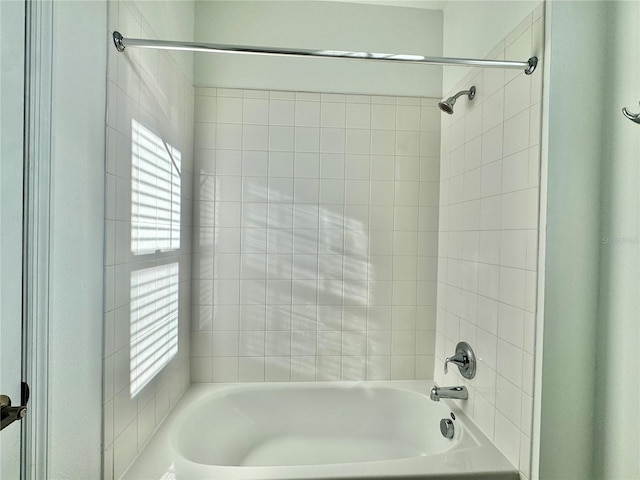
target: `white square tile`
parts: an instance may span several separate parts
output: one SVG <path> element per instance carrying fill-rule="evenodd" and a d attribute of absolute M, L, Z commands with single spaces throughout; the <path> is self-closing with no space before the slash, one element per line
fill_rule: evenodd
<path fill-rule="evenodd" d="M 317 203 L 319 198 L 319 183 L 318 179 L 312 179 L 296 178 L 294 182 L 294 201 L 297 203 Z"/>
<path fill-rule="evenodd" d="M 415 375 L 415 361 L 413 355 L 399 355 L 401 356 L 391 355 L 391 379 L 396 380 L 413 379 Z"/>
<path fill-rule="evenodd" d="M 213 271 L 216 279 L 239 279 L 240 271 L 240 255 L 236 254 L 216 254 L 214 257 Z"/>
<path fill-rule="evenodd" d="M 411 156 L 397 156 L 395 163 L 395 181 L 417 181 L 420 177 L 420 161 L 419 157 Z"/>
<path fill-rule="evenodd" d="M 261 382 L 265 380 L 265 358 L 255 357 L 240 357 L 238 365 L 238 379 L 242 382 Z"/>
<path fill-rule="evenodd" d="M 371 128 L 378 130 L 395 130 L 396 126 L 396 107 L 393 105 L 383 105 L 375 104 L 371 106 Z"/>
<path fill-rule="evenodd" d="M 371 129 L 371 105 L 367 104 L 346 103 L 346 128 L 352 128 Z"/>
<path fill-rule="evenodd" d="M 361 307 L 367 305 L 368 289 L 366 279 L 362 279 L 358 280 L 344 280 L 343 285 L 343 292 L 338 291 L 336 301 L 337 304 L 343 303 L 347 306 L 356 306 Z"/>
<path fill-rule="evenodd" d="M 371 153 L 375 155 L 396 155 L 396 136 L 394 131 L 382 130 L 372 130 L 371 135 Z"/>
<path fill-rule="evenodd" d="M 320 161 L 319 153 L 296 153 L 294 159 L 294 175 L 297 179 L 303 177 L 316 179 L 319 175 Z"/>
<path fill-rule="evenodd" d="M 344 178 L 345 158 L 344 154 L 320 153 L 320 174 L 322 178 Z"/>
<path fill-rule="evenodd" d="M 240 301 L 242 305 L 264 305 L 266 296 L 266 284 L 265 280 L 250 280 L 240 279 Z"/>
<path fill-rule="evenodd" d="M 265 125 L 248 125 L 243 125 L 242 138 L 242 148 L 245 150 L 260 150 L 267 151 L 269 147 L 269 127 Z"/>
<path fill-rule="evenodd" d="M 325 204 L 336 204 L 340 205 L 344 204 L 345 190 L 344 180 L 332 179 L 320 179 L 320 203 Z"/>
<path fill-rule="evenodd" d="M 225 149 L 238 150 L 242 148 L 242 138 L 243 130 L 241 125 L 218 123 L 216 126 L 215 136 L 216 140 L 214 147 L 221 149 Z M 212 148 L 206 144 L 202 145 L 202 147 L 207 148 Z"/>
<path fill-rule="evenodd" d="M 213 330 L 238 330 L 239 327 L 240 311 L 239 305 L 221 306 L 216 305 L 213 309 Z"/>
<path fill-rule="evenodd" d="M 317 333 L 313 331 L 293 331 L 291 334 L 291 354 L 297 356 L 307 356 L 316 354 L 317 338 Z"/>
<path fill-rule="evenodd" d="M 529 108 L 531 92 L 531 76 L 525 75 L 518 75 L 510 82 L 505 86 L 504 93 L 504 113 L 505 119 L 508 119 L 524 110 Z"/>
<path fill-rule="evenodd" d="M 292 284 L 292 305 L 309 305 L 316 304 L 317 300 L 317 280 L 294 280 Z"/>
<path fill-rule="evenodd" d="M 219 280 L 214 282 L 213 299 L 214 304 L 219 305 L 238 305 L 240 298 L 240 284 L 238 280 Z"/>
<path fill-rule="evenodd" d="M 231 356 L 229 357 L 213 357 L 212 374 L 212 382 L 238 382 L 238 364 L 239 358 L 236 356 Z"/>
<path fill-rule="evenodd" d="M 293 202 L 294 194 L 294 182 L 292 178 L 270 177 L 268 181 L 268 194 L 269 208 L 275 207 L 273 203 L 289 203 Z M 282 215 L 286 212 L 280 210 L 278 211 L 274 210 L 274 220 L 275 218 L 277 223 L 269 222 L 269 226 L 277 228 L 291 227 L 291 222 L 289 221 L 287 226 L 286 222 L 280 221 L 278 220 L 286 218 Z M 272 213 L 270 209 L 270 214 Z"/>
<path fill-rule="evenodd" d="M 320 128 L 316 127 L 300 127 L 296 126 L 295 131 L 295 152 L 320 152 Z"/>
<path fill-rule="evenodd" d="M 474 421 L 482 431 L 488 438 L 493 438 L 494 434 L 495 410 L 494 406 L 491 404 L 481 396 L 477 396 L 474 400 Z"/>
<path fill-rule="evenodd" d="M 497 161 L 483 166 L 481 170 L 481 193 L 482 197 L 487 197 L 497 195 L 502 193 L 502 161 Z"/>
<path fill-rule="evenodd" d="M 268 200 L 268 180 L 264 177 L 242 177 L 242 200 L 245 202 L 264 202 Z"/>
<path fill-rule="evenodd" d="M 386 355 L 381 356 L 367 356 L 367 380 L 391 380 L 391 371 L 390 356 Z"/>
<path fill-rule="evenodd" d="M 348 154 L 346 158 L 345 178 L 349 179 L 369 180 L 370 164 L 370 155 L 352 154 Z"/>
<path fill-rule="evenodd" d="M 278 331 L 268 331 L 266 334 L 266 356 L 287 356 L 291 354 L 291 333 L 286 331 L 282 332 Z"/>
<path fill-rule="evenodd" d="M 483 134 L 482 139 L 482 164 L 485 165 L 502 158 L 503 147 L 502 149 L 503 141 L 503 125 L 501 124 L 484 132 Z"/>
<path fill-rule="evenodd" d="M 296 126 L 320 127 L 320 103 L 316 102 L 300 101 L 295 101 L 295 122 Z"/>
<path fill-rule="evenodd" d="M 219 123 L 229 123 L 240 124 L 243 120 L 243 101 L 241 98 L 219 97 L 217 100 L 217 117 L 216 121 Z"/>
<path fill-rule="evenodd" d="M 530 117 L 528 109 L 505 121 L 504 126 L 504 131 L 503 148 L 505 156 L 511 155 L 524 149 L 529 147 L 529 135 L 530 131 L 529 126 Z"/>
<path fill-rule="evenodd" d="M 269 103 L 269 125 L 294 126 L 295 102 L 288 100 L 279 100 L 271 99 Z"/>
<path fill-rule="evenodd" d="M 519 465 L 520 445 L 520 430 L 508 420 L 504 415 L 497 411 L 495 418 L 495 427 L 494 440 L 496 444 L 501 451 L 514 466 Z"/>
<path fill-rule="evenodd" d="M 468 105 L 468 111 L 465 117 L 465 141 L 468 142 L 478 137 L 483 132 L 483 104 L 474 102 L 469 104 Z"/>
<path fill-rule="evenodd" d="M 419 106 L 408 106 L 398 105 L 396 108 L 396 130 L 420 130 L 420 120 L 421 110 Z"/>
<path fill-rule="evenodd" d="M 384 206 L 392 205 L 394 203 L 395 195 L 395 183 L 392 181 L 382 181 L 374 180 L 370 182 L 371 196 L 370 203 L 372 207 L 377 205 Z"/>
<path fill-rule="evenodd" d="M 325 127 L 344 128 L 346 124 L 346 107 L 344 103 L 321 102 L 321 126 Z"/>
<path fill-rule="evenodd" d="M 216 174 L 225 176 L 229 175 L 234 176 L 241 176 L 242 160 L 241 150 L 216 150 L 215 155 L 216 169 L 215 167 Z"/>
<path fill-rule="evenodd" d="M 269 99 L 261 99 L 245 98 L 243 102 L 243 124 L 250 124 L 269 125 Z"/>
<path fill-rule="evenodd" d="M 397 230 L 418 230 L 418 207 L 414 206 L 395 206 L 394 209 L 394 228 Z"/>
<path fill-rule="evenodd" d="M 523 348 L 524 335 L 525 313 L 524 311 L 505 304 L 500 304 L 499 314 L 498 337 L 519 348 Z"/>
<path fill-rule="evenodd" d="M 224 228 L 216 227 L 215 232 L 215 252 L 220 253 L 240 253 L 240 228 Z"/>
<path fill-rule="evenodd" d="M 529 198 L 527 189 L 515 192 L 506 194 L 503 196 L 502 207 L 502 227 L 505 229 L 524 229 L 529 228 L 528 221 Z M 537 199 L 535 199 L 534 208 L 537 209 Z"/>
<path fill-rule="evenodd" d="M 268 153 L 264 151 L 244 151 L 242 155 L 242 174 L 245 176 L 267 176 L 268 158 Z"/>
<path fill-rule="evenodd" d="M 269 127 L 269 148 L 270 152 L 282 151 L 289 152 L 294 151 L 294 141 L 295 139 L 294 134 L 295 132 L 293 126 L 272 126 Z"/>
<path fill-rule="evenodd" d="M 315 364 L 315 356 L 309 355 L 304 356 L 291 356 L 291 381 L 311 381 L 315 380 L 315 373 L 316 369 Z"/>
<path fill-rule="evenodd" d="M 319 211 L 317 203 L 313 204 L 312 203 L 306 204 L 298 203 L 294 205 L 294 228 L 299 229 L 317 229 L 319 220 Z"/>
<path fill-rule="evenodd" d="M 524 269 L 527 267 L 527 251 L 529 232 L 525 230 L 504 230 L 501 232 L 500 251 L 500 264 L 503 266 Z"/>
<path fill-rule="evenodd" d="M 346 130 L 339 128 L 321 128 L 320 133 L 320 151 L 324 153 L 344 153 L 346 150 Z"/>
<path fill-rule="evenodd" d="M 519 388 L 521 387 L 522 383 L 523 361 L 523 351 L 505 341 L 498 339 L 497 362 L 497 372 Z"/>
<path fill-rule="evenodd" d="M 265 352 L 265 331 L 241 331 L 239 338 L 239 355 L 246 357 L 263 357 Z"/>
<path fill-rule="evenodd" d="M 437 151 L 439 151 L 439 146 L 436 137 L 430 133 L 424 133 L 408 131 L 396 131 L 396 155 L 421 155 L 430 156 L 437 155 Z"/>
<path fill-rule="evenodd" d="M 262 279 L 266 278 L 266 254 L 243 254 L 241 257 L 241 279 Z"/>
<path fill-rule="evenodd" d="M 371 131 L 368 129 L 348 129 L 346 132 L 346 152 L 353 154 L 369 154 L 371 151 Z"/>
<path fill-rule="evenodd" d="M 276 177 L 293 177 L 293 154 L 286 152 L 279 152 L 269 151 L 269 175 Z"/>
<path fill-rule="evenodd" d="M 365 205 L 369 203 L 370 186 L 368 181 L 364 180 L 345 180 L 345 189 L 346 195 L 345 201 L 347 204 L 358 205 Z"/>
<path fill-rule="evenodd" d="M 477 352 L 479 359 L 487 365 L 491 369 L 495 370 L 497 365 L 497 342 L 498 340 L 496 336 L 480 328 L 476 331 L 477 345 Z"/>
<path fill-rule="evenodd" d="M 267 258 L 267 279 L 286 279 L 291 278 L 292 266 L 292 255 L 290 254 L 268 253 Z M 290 246 L 288 250 L 290 253 L 292 250 L 292 237 L 290 233 L 288 240 L 290 242 Z"/>
<path fill-rule="evenodd" d="M 394 180 L 395 163 L 394 159 L 395 157 L 391 155 L 372 155 L 371 160 L 371 178 L 377 180 L 383 180 L 390 181 Z M 405 157 L 409 159 L 414 157 Z"/>
<path fill-rule="evenodd" d="M 527 188 L 529 185 L 529 150 L 524 150 L 508 157 L 503 160 L 503 170 L 502 174 L 503 192 L 510 192 Z"/>
<path fill-rule="evenodd" d="M 238 332 L 231 332 L 217 331 L 212 333 L 212 356 L 217 357 L 223 357 L 236 356 L 238 355 L 239 341 L 239 336 Z"/>
<path fill-rule="evenodd" d="M 496 391 L 496 407 L 502 414 L 506 416 L 509 421 L 515 425 L 519 425 L 522 411 L 522 406 L 521 402 L 522 396 L 521 390 L 503 377 L 499 375 L 497 376 Z"/>

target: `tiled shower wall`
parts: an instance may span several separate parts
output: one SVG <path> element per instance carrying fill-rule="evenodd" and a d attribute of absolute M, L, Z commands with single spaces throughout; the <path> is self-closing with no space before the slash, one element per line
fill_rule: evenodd
<path fill-rule="evenodd" d="M 201 88 L 196 90 L 193 298 L 191 378 L 193 382 L 368 380 L 432 378 L 434 352 L 439 178 L 440 114 L 434 99 Z"/>
<path fill-rule="evenodd" d="M 132 49 L 118 54 L 110 43 L 108 54 L 107 86 L 108 90 L 106 178 L 105 306 L 104 361 L 104 479 L 119 478 L 148 440 L 155 429 L 166 416 L 189 384 L 189 339 L 191 255 L 193 108 L 193 90 L 190 71 L 181 71 L 174 58 L 165 53 Z M 180 248 L 172 251 L 135 255 L 132 251 L 132 124 L 134 120 L 181 152 L 181 183 Z M 131 381 L 132 296 L 134 275 L 142 270 L 166 265 L 179 268 L 178 305 L 178 335 L 177 352 L 171 361 L 138 393 L 130 388 Z M 109 1 L 109 33 L 116 28 L 131 37 L 158 38 L 155 32 L 133 2 Z"/>
<path fill-rule="evenodd" d="M 458 403 L 483 431 L 521 472 L 521 478 L 530 478 L 536 307 L 542 82 L 543 10 L 541 5 L 519 25 L 487 58 L 498 59 L 525 59 L 536 54 L 540 59 L 538 68 L 531 77 L 518 70 L 476 69 L 448 95 L 476 84 L 477 92 L 475 100 L 459 99 L 452 116 L 444 116 L 441 172 L 436 355 L 435 378 L 440 385 L 467 385 L 470 399 Z M 462 378 L 456 368 L 450 369 L 448 376 L 443 373 L 444 358 L 453 354 L 458 341 L 470 342 L 479 360 L 476 377 L 469 381 Z"/>

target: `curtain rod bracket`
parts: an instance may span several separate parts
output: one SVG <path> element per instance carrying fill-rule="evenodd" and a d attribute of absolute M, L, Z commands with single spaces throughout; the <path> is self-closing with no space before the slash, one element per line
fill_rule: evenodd
<path fill-rule="evenodd" d="M 124 38 L 120 32 L 114 30 L 113 35 L 113 40 L 116 48 L 118 52 L 122 52 L 126 49 L 123 43 L 123 38 Z"/>
<path fill-rule="evenodd" d="M 531 75 L 535 70 L 537 66 L 538 62 L 538 58 L 534 56 L 534 57 L 529 58 L 528 62 L 529 66 L 524 71 L 526 75 Z"/>

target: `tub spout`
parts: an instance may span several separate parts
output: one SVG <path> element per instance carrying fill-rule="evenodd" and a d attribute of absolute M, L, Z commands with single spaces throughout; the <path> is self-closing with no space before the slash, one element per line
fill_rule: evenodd
<path fill-rule="evenodd" d="M 468 392 L 465 386 L 445 387 L 439 387 L 435 386 L 431 389 L 430 396 L 431 400 L 436 401 L 440 401 L 441 398 L 447 399 L 455 399 L 464 400 L 468 399 Z"/>

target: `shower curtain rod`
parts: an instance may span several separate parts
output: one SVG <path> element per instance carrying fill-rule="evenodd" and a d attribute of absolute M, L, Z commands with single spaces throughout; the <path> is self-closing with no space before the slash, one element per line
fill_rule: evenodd
<path fill-rule="evenodd" d="M 417 55 L 376 53 L 345 51 L 280 48 L 218 44 L 127 38 L 117 31 L 113 31 L 113 40 L 117 50 L 122 53 L 127 47 L 200 52 L 229 53 L 277 56 L 329 58 L 337 58 L 363 60 L 371 60 L 439 65 L 473 66 L 514 69 L 523 69 L 526 74 L 530 75 L 535 71 L 538 61 L 538 57 L 532 57 L 525 61 L 490 60 L 442 57 L 429 57 Z"/>

